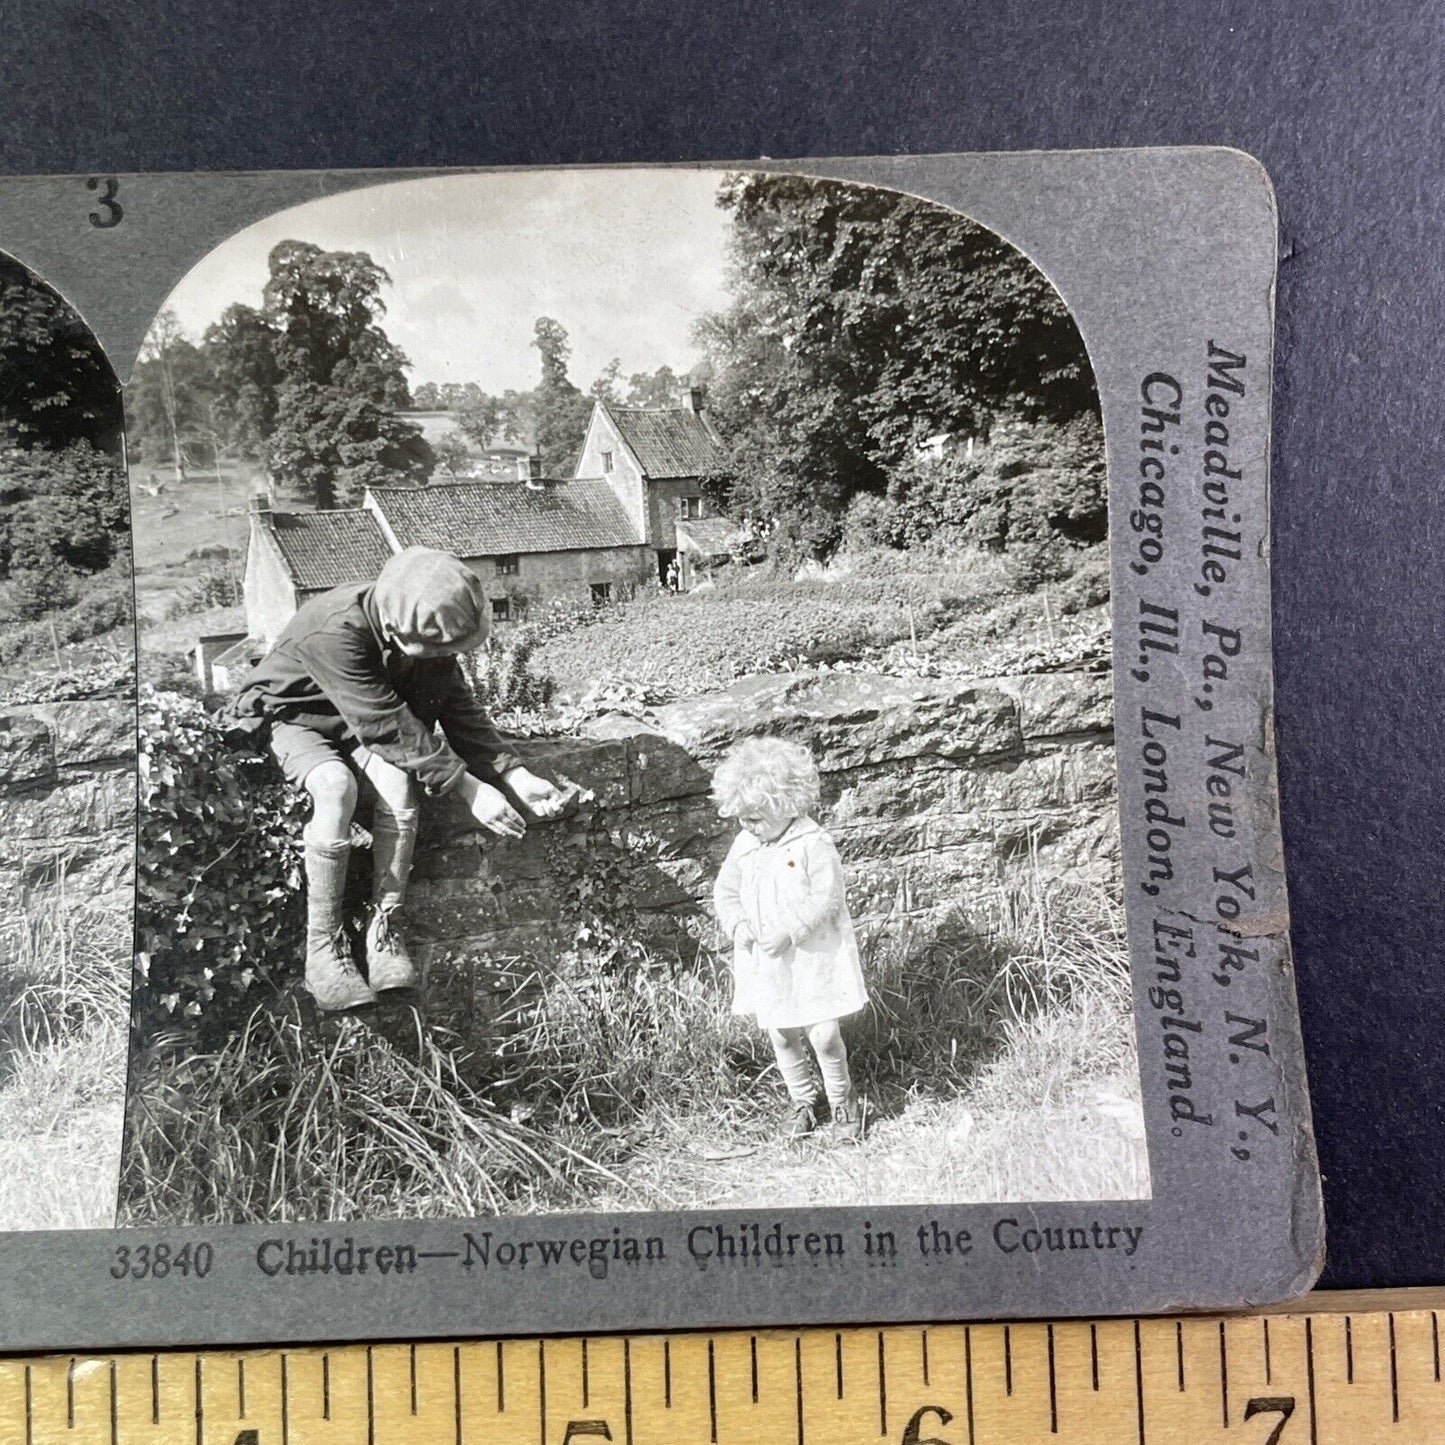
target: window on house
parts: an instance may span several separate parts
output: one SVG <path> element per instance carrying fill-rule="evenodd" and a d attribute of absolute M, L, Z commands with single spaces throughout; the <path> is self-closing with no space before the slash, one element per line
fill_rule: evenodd
<path fill-rule="evenodd" d="M 503 597 L 491 599 L 491 609 L 493 621 L 506 622 L 512 620 L 512 604 L 510 598 Z"/>
<path fill-rule="evenodd" d="M 591 598 L 593 605 L 603 605 L 609 603 L 612 599 L 612 584 L 607 582 L 590 583 Z"/>
<path fill-rule="evenodd" d="M 702 498 L 698 496 L 685 496 L 680 499 L 680 518 L 686 521 L 702 519 Z"/>
<path fill-rule="evenodd" d="M 511 576 L 519 575 L 519 557 L 515 554 L 498 556 L 495 561 L 495 570 L 498 575 Z"/>
<path fill-rule="evenodd" d="M 601 451 L 602 470 L 605 474 L 613 472 L 613 461 L 614 455 L 612 451 Z"/>

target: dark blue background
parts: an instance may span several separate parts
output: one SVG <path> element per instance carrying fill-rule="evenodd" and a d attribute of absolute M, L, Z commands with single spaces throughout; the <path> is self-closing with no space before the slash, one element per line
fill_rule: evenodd
<path fill-rule="evenodd" d="M 856 0 L 596 0 L 562 3 L 365 0 L 126 5 L 19 0 L 0 11 L 0 173 L 652 160 L 1193 143 L 1233 144 L 1261 158 L 1276 184 L 1282 224 L 1274 465 L 1278 734 L 1300 991 L 1329 1219 L 1329 1285 L 1376 1286 L 1445 1281 L 1445 1063 L 1440 1044 L 1442 923 L 1439 844 L 1442 799 L 1441 574 L 1445 504 L 1439 459 L 1445 377 L 1444 12 L 1436 0 L 1334 7 L 1248 3 L 926 4 Z"/>

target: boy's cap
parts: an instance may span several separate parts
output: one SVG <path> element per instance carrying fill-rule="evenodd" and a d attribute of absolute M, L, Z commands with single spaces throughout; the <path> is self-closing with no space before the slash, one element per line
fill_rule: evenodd
<path fill-rule="evenodd" d="M 484 640 L 489 628 L 489 603 L 480 578 L 455 555 L 422 547 L 408 547 L 390 558 L 383 567 L 373 589 L 379 616 L 389 632 L 401 646 L 421 644 L 448 646 Z"/>

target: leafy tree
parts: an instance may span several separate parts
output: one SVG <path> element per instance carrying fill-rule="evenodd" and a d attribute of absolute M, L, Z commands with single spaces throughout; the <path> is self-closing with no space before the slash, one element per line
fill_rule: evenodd
<path fill-rule="evenodd" d="M 219 321 L 206 329 L 203 345 L 213 399 L 212 420 L 220 441 L 234 454 L 257 460 L 264 455 L 266 444 L 275 430 L 281 372 L 277 356 L 277 335 L 265 316 L 254 308 L 235 303 L 224 311 Z"/>
<path fill-rule="evenodd" d="M 440 396 L 437 384 L 429 381 L 421 384 L 414 388 L 412 394 L 412 405 L 415 410 L 434 410 L 440 407 Z"/>
<path fill-rule="evenodd" d="M 986 439 L 1000 420 L 1062 424 L 1098 408 L 1092 374 L 1078 329 L 1049 281 L 1026 258 L 997 235 L 946 209 L 885 190 L 794 177 L 730 176 L 720 190 L 718 203 L 733 214 L 734 303 L 725 313 L 702 319 L 695 333 L 713 371 L 708 410 L 729 443 L 731 475 L 744 479 L 733 504 L 776 521 L 800 549 L 820 554 L 835 545 L 848 500 L 862 492 L 883 493 L 889 475 L 922 439 L 941 433 Z"/>
<path fill-rule="evenodd" d="M 611 405 L 619 404 L 621 400 L 620 382 L 621 374 L 620 358 L 613 357 L 589 387 L 588 394 L 592 399 Z"/>
<path fill-rule="evenodd" d="M 638 372 L 629 377 L 627 402 L 628 406 L 658 409 L 680 406 L 684 399 L 685 386 L 683 379 L 678 377 L 668 365 L 662 365 L 653 373 Z"/>
<path fill-rule="evenodd" d="M 535 322 L 533 345 L 541 355 L 541 381 L 533 393 L 535 444 L 542 457 L 544 471 L 550 475 L 570 475 L 584 440 L 593 404 L 591 398 L 581 393 L 568 377 L 570 344 L 566 330 L 554 318 L 542 317 Z"/>
<path fill-rule="evenodd" d="M 453 481 L 467 468 L 470 453 L 465 441 L 461 436 L 453 433 L 441 437 L 432 447 L 438 470 L 444 471 Z"/>
<path fill-rule="evenodd" d="M 276 477 L 302 489 L 319 508 L 352 501 L 364 486 L 403 481 L 421 485 L 433 471 L 434 457 L 419 428 L 396 414 L 410 405 L 404 370 L 407 360 L 380 327 L 385 308 L 380 292 L 391 278 L 363 252 L 327 252 L 312 244 L 287 240 L 274 247 L 269 258 L 270 276 L 263 293 L 266 319 L 276 337 L 275 354 L 280 376 L 275 426 L 267 454 Z"/>
<path fill-rule="evenodd" d="M 484 448 L 491 444 L 503 428 L 505 399 L 481 393 L 479 388 L 477 397 L 462 407 L 456 414 L 457 423 L 462 432 L 479 446 Z"/>
<path fill-rule="evenodd" d="M 118 461 L 85 442 L 76 442 L 60 452 L 37 448 L 9 456 L 0 475 L 0 576 L 9 577 L 22 573 L 89 574 L 105 570 L 126 544 L 130 523 L 125 481 Z"/>
<path fill-rule="evenodd" d="M 120 387 L 98 341 L 69 305 L 21 264 L 0 253 L 0 446 L 63 448 L 76 441 L 85 441 L 105 452 L 119 452 L 121 435 Z"/>
<path fill-rule="evenodd" d="M 186 476 L 188 440 L 211 433 L 212 399 L 211 375 L 206 354 L 184 335 L 175 313 L 167 309 L 160 312 L 148 333 L 125 396 L 130 435 L 138 454 L 149 460 L 170 459 L 182 477 Z"/>

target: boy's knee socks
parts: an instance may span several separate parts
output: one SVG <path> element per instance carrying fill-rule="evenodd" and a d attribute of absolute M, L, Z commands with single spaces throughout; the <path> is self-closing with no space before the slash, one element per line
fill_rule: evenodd
<path fill-rule="evenodd" d="M 307 883 L 307 912 L 308 934 L 330 937 L 343 928 L 345 921 L 344 896 L 351 846 L 345 841 L 307 841 L 305 847 L 305 871 Z"/>
<path fill-rule="evenodd" d="M 387 812 L 377 811 L 372 825 L 373 851 L 373 901 L 384 911 L 399 907 L 404 902 L 416 844 L 418 809 L 397 809 Z"/>
<path fill-rule="evenodd" d="M 823 1079 L 825 1091 L 830 1104 L 835 1107 L 847 1101 L 852 1089 L 850 1072 L 846 1052 L 841 1052 L 835 1055 L 818 1054 L 818 1063 Z"/>

